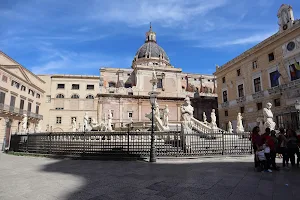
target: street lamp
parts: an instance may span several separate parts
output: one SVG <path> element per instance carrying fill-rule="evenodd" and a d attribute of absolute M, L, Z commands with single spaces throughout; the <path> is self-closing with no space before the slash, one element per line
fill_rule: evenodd
<path fill-rule="evenodd" d="M 151 139 L 150 156 L 150 162 L 156 162 L 156 150 L 154 140 L 155 140 L 154 135 L 154 108 L 156 101 L 156 95 L 155 93 L 151 93 L 150 96 L 150 100 L 152 113 L 152 117 L 151 134 Z"/>
<path fill-rule="evenodd" d="M 297 110 L 298 116 L 298 128 L 299 130 L 297 131 L 300 131 L 300 102 L 297 100 L 296 99 L 295 108 Z"/>

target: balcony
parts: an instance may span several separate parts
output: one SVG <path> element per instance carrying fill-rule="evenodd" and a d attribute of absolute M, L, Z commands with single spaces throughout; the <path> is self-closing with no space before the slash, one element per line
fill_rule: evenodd
<path fill-rule="evenodd" d="M 227 101 L 228 102 L 224 102 L 220 105 L 224 108 L 227 108 L 229 106 L 229 102 Z"/>
<path fill-rule="evenodd" d="M 241 104 L 245 102 L 246 101 L 246 97 L 244 96 L 237 98 L 236 101 L 238 104 Z"/>
<path fill-rule="evenodd" d="M 281 92 L 281 86 L 275 86 L 277 87 L 273 87 L 269 89 L 268 90 L 269 95 L 274 95 L 282 93 Z"/>
<path fill-rule="evenodd" d="M 252 95 L 253 99 L 255 100 L 260 99 L 264 97 L 264 91 L 260 91 L 258 92 L 257 92 L 253 94 Z"/>
<path fill-rule="evenodd" d="M 38 114 L 34 113 L 24 110 L 11 106 L 4 104 L 0 104 L 0 113 L 3 113 L 9 115 L 20 116 L 22 116 L 26 113 L 29 118 L 38 119 L 43 119 L 43 116 Z"/>

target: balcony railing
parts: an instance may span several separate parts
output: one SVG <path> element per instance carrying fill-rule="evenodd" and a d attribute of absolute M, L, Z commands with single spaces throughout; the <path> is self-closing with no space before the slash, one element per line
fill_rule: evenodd
<path fill-rule="evenodd" d="M 246 97 L 244 96 L 237 98 L 236 101 L 238 104 L 243 103 L 246 101 Z"/>
<path fill-rule="evenodd" d="M 278 93 L 283 93 L 289 90 L 289 89 L 298 88 L 300 87 L 300 79 L 298 79 L 293 81 L 292 81 L 288 83 L 274 87 L 273 87 L 269 89 L 268 88 L 268 93 L 271 95 L 280 94 Z"/>
<path fill-rule="evenodd" d="M 257 92 L 253 94 L 252 95 L 252 96 L 254 100 L 259 99 L 264 97 L 264 91 L 260 91 L 258 92 Z"/>
<path fill-rule="evenodd" d="M 28 117 L 32 118 L 43 119 L 43 116 L 38 114 L 34 113 L 21 109 L 17 108 L 13 106 L 11 106 L 4 104 L 0 104 L 0 112 L 6 113 L 8 114 L 20 116 L 21 115 L 27 114 Z"/>
<path fill-rule="evenodd" d="M 225 108 L 229 106 L 229 102 L 227 101 L 228 102 L 224 102 L 220 105 L 224 108 Z"/>

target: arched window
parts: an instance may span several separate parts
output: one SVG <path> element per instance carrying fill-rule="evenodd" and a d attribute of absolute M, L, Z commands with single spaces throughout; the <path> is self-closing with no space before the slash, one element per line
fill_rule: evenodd
<path fill-rule="evenodd" d="M 93 95 L 90 95 L 86 96 L 86 99 L 94 99 L 94 96 Z"/>
<path fill-rule="evenodd" d="M 109 87 L 116 87 L 116 83 L 114 82 L 109 82 Z"/>
<path fill-rule="evenodd" d="M 78 94 L 74 94 L 70 97 L 73 99 L 79 99 L 79 95 Z"/>
<path fill-rule="evenodd" d="M 59 94 L 55 97 L 58 98 L 64 98 L 64 95 L 63 94 Z"/>

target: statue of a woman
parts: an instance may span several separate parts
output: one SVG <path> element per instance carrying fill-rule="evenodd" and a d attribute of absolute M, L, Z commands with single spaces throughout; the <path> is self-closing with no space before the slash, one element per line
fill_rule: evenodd
<path fill-rule="evenodd" d="M 188 122 L 190 122 L 192 117 L 193 117 L 193 113 L 194 109 L 191 105 L 190 99 L 191 98 L 187 97 L 184 99 L 184 103 L 181 107 L 181 121 Z"/>
<path fill-rule="evenodd" d="M 75 118 L 73 118 L 72 121 L 72 131 L 75 132 L 76 132 L 77 128 L 75 127 L 77 126 Z"/>
<path fill-rule="evenodd" d="M 108 115 L 108 120 L 107 127 L 108 131 L 112 131 L 112 120 L 113 116 L 112 118 L 112 113 L 110 109 Z"/>
<path fill-rule="evenodd" d="M 83 123 L 84 125 L 84 130 L 85 128 L 84 132 L 85 131 L 88 129 L 88 122 L 89 118 L 87 112 L 86 112 L 84 118 Z"/>
<path fill-rule="evenodd" d="M 23 117 L 21 124 L 22 124 L 22 132 L 25 133 L 27 132 L 27 125 L 28 119 L 26 114 L 24 114 Z"/>
<path fill-rule="evenodd" d="M 212 109 L 211 116 L 211 128 L 217 128 L 216 120 L 215 109 Z"/>
<path fill-rule="evenodd" d="M 273 114 L 271 110 L 272 105 L 269 101 L 266 105 L 266 108 L 263 109 L 264 120 L 265 124 L 264 123 L 265 128 L 271 128 L 269 129 L 274 130 L 276 125 L 276 124 L 273 120 Z"/>
<path fill-rule="evenodd" d="M 163 118 L 164 126 L 168 127 L 169 113 L 168 105 L 165 105 L 164 113 L 163 117 L 164 116 Z"/>
<path fill-rule="evenodd" d="M 233 130 L 231 121 L 229 121 L 228 124 L 228 131 L 229 133 L 233 133 Z"/>
<path fill-rule="evenodd" d="M 206 114 L 207 113 L 203 112 L 203 122 L 206 123 L 207 123 L 207 119 Z"/>
<path fill-rule="evenodd" d="M 242 118 L 243 118 L 241 114 L 242 113 L 238 113 L 237 119 L 237 123 L 236 132 L 239 133 L 243 133 L 244 131 L 243 123 L 242 122 Z"/>

